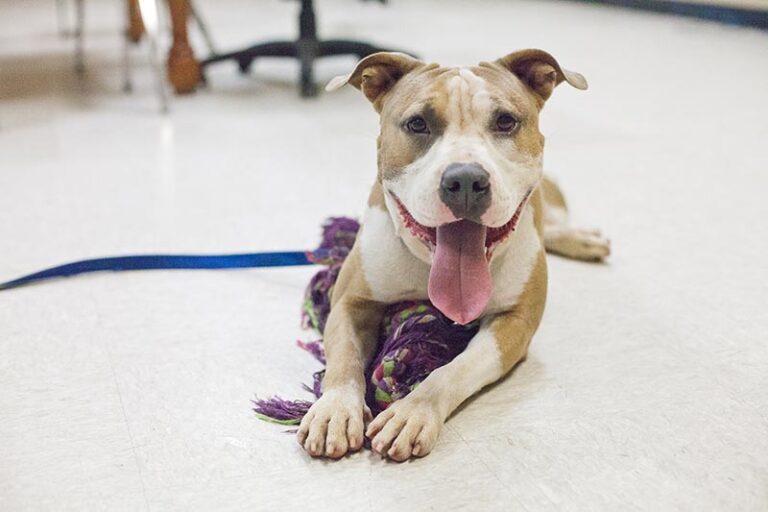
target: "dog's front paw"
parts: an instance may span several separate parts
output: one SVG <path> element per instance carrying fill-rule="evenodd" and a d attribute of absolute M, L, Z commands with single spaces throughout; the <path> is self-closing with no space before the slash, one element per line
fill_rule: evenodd
<path fill-rule="evenodd" d="M 422 457 L 428 455 L 433 448 L 437 440 L 444 421 L 436 407 L 423 400 L 407 397 L 395 402 L 377 416 L 370 424 L 365 435 L 372 441 L 372 449 L 381 455 L 396 461 L 401 462 L 413 457 Z"/>
<path fill-rule="evenodd" d="M 326 391 L 310 409 L 302 420 L 297 435 L 298 441 L 310 455 L 317 457 L 324 456 L 336 459 L 341 457 L 351 451 L 358 451 L 363 445 L 364 418 L 370 418 L 371 412 L 365 404 L 362 393 L 353 390 L 341 389 L 332 389 Z"/>

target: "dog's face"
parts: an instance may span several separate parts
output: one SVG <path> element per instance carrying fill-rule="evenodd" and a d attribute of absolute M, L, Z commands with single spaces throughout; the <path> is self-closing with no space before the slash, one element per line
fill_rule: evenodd
<path fill-rule="evenodd" d="M 380 114 L 381 128 L 378 144 L 378 174 L 387 207 L 405 243 L 416 256 L 433 265 L 433 272 L 456 272 L 470 264 L 473 280 L 482 273 L 482 263 L 487 267 L 495 251 L 512 233 L 528 197 L 542 177 L 542 154 L 544 141 L 538 126 L 539 111 L 557 84 L 566 81 L 578 88 L 587 88 L 583 76 L 562 69 L 552 56 L 540 50 L 522 50 L 491 63 L 484 63 L 468 68 L 448 68 L 422 62 L 402 54 L 378 53 L 363 59 L 348 77 L 342 77 L 329 84 L 329 90 L 348 82 L 361 89 Z M 430 276 L 430 297 L 434 300 Z"/>

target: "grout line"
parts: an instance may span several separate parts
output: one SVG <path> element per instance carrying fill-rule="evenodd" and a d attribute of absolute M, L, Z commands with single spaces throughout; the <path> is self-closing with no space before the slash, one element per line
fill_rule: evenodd
<path fill-rule="evenodd" d="M 457 429 L 450 425 L 446 423 L 445 427 L 449 428 L 452 432 L 456 434 L 462 442 L 469 449 L 472 454 L 489 472 L 492 476 L 501 486 L 503 491 L 504 482 L 499 478 L 497 474 L 485 460 L 483 457 L 479 456 L 477 452 L 473 447 L 461 434 Z"/>
<path fill-rule="evenodd" d="M 105 338 L 102 345 L 105 350 L 110 367 L 114 384 L 116 389 L 128 436 L 141 485 L 143 495 L 147 512 L 151 510 L 146 487 L 142 473 L 141 466 L 134 439 L 127 416 L 122 395 L 116 374 L 112 351 L 111 351 L 108 338 Z M 98 306 L 95 300 L 92 302 L 97 309 L 97 327 L 101 326 L 101 316 L 98 312 Z"/>

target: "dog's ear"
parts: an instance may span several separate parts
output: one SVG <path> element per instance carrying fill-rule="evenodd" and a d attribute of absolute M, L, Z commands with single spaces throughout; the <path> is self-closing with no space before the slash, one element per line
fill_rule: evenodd
<path fill-rule="evenodd" d="M 497 60 L 496 63 L 509 70 L 514 74 L 544 101 L 548 99 L 556 86 L 565 81 L 577 89 L 586 90 L 588 86 L 586 79 L 581 74 L 562 68 L 554 57 L 545 51 L 537 49 L 526 49 L 511 53 Z"/>
<path fill-rule="evenodd" d="M 361 60 L 350 74 L 345 76 L 339 76 L 331 80 L 326 87 L 326 91 L 333 91 L 347 84 L 351 84 L 362 91 L 378 110 L 377 100 L 386 92 L 401 78 L 406 74 L 423 65 L 422 61 L 402 53 L 392 52 L 380 52 L 368 56 Z"/>

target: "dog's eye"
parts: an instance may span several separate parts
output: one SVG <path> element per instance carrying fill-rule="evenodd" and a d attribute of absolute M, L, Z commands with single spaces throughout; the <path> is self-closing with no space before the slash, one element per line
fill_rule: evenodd
<path fill-rule="evenodd" d="M 518 121 L 515 117 L 508 113 L 502 113 L 497 116 L 496 121 L 496 130 L 500 132 L 510 132 L 514 130 L 518 125 Z"/>
<path fill-rule="evenodd" d="M 407 131 L 411 133 L 418 134 L 428 134 L 429 130 L 426 122 L 423 117 L 419 116 L 415 116 L 407 121 L 406 126 Z"/>

